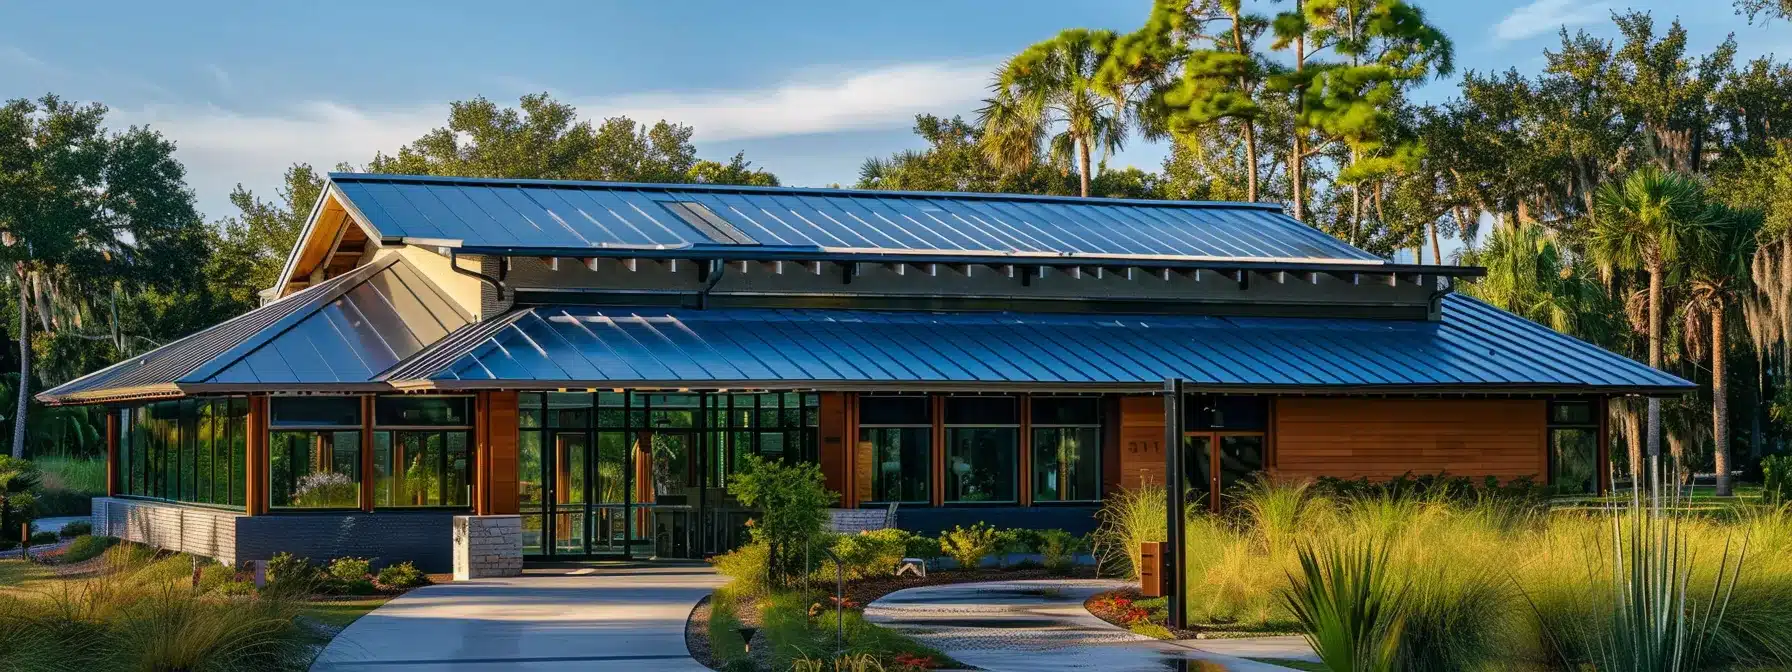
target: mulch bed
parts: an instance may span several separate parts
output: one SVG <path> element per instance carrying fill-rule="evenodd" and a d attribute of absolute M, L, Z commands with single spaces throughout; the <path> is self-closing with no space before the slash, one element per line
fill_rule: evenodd
<path fill-rule="evenodd" d="M 1054 573 L 1044 569 L 1005 569 L 983 568 L 975 570 L 931 570 L 926 579 L 911 576 L 867 578 L 846 582 L 845 595 L 849 603 L 860 609 L 881 597 L 900 590 L 926 586 L 995 581 L 1062 579 L 1097 579 L 1095 566 L 1078 566 L 1068 573 Z M 704 597 L 688 616 L 685 632 L 687 648 L 694 659 L 712 669 L 721 669 L 712 654 L 708 633 L 708 622 L 710 615 L 710 597 Z M 762 632 L 755 635 L 751 648 L 757 659 L 769 654 L 770 647 Z M 745 610 L 736 615 L 747 626 L 757 625 L 758 614 Z M 809 588 L 833 593 L 836 585 L 831 582 L 812 582 Z M 762 666 L 769 661 L 758 660 Z"/>
<path fill-rule="evenodd" d="M 1138 588 L 1126 588 L 1096 594 L 1085 601 L 1084 606 L 1090 613 L 1107 622 L 1123 629 L 1130 629 L 1131 625 L 1138 622 L 1143 608 L 1128 606 L 1139 601 L 1153 599 L 1144 596 Z M 1190 639 L 1197 638 L 1204 632 L 1200 630 L 1178 630 L 1165 627 L 1176 639 Z M 1156 625 L 1165 625 L 1161 621 L 1151 620 Z"/>

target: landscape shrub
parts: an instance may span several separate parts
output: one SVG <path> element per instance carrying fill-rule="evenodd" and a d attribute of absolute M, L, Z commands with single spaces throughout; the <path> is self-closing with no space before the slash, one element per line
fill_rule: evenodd
<path fill-rule="evenodd" d="M 905 556 L 912 535 L 900 529 L 888 528 L 872 531 L 863 531 L 858 534 L 843 535 L 836 540 L 832 549 L 838 555 L 849 579 L 891 575 Z"/>
<path fill-rule="evenodd" d="M 941 549 L 938 539 L 919 535 L 906 535 L 904 556 L 921 559 L 927 561 L 932 561 L 941 557 Z"/>
<path fill-rule="evenodd" d="M 731 552 L 713 557 L 709 560 L 719 574 L 728 578 L 727 590 L 742 598 L 749 598 L 761 595 L 767 591 L 769 552 L 767 544 L 760 542 L 753 542 L 744 545 Z"/>
<path fill-rule="evenodd" d="M 430 584 L 429 580 L 425 574 L 416 568 L 412 562 L 407 561 L 386 566 L 379 571 L 377 578 L 378 585 L 384 589 L 396 591 L 408 590 Z"/>
<path fill-rule="evenodd" d="M 83 535 L 74 538 L 61 557 L 62 562 L 69 563 L 82 562 L 99 556 L 118 542 L 117 538 L 102 536 Z"/>
<path fill-rule="evenodd" d="M 35 546 L 38 545 L 53 544 L 58 542 L 62 539 L 56 532 L 46 531 L 41 531 L 30 534 L 30 543 Z"/>
<path fill-rule="evenodd" d="M 771 461 L 750 454 L 743 457 L 741 469 L 729 478 L 727 491 L 747 506 L 757 508 L 761 513 L 749 526 L 753 541 L 765 544 L 771 579 L 775 585 L 783 586 L 812 569 L 802 565 L 810 544 L 823 534 L 828 517 L 827 510 L 837 499 L 837 495 L 828 489 L 818 464 L 806 462 L 790 463 Z"/>
<path fill-rule="evenodd" d="M 317 592 L 328 584 L 328 577 L 322 569 L 311 563 L 310 559 L 283 552 L 275 554 L 268 562 L 266 568 L 266 588 L 269 593 L 283 595 L 301 595 Z"/>
<path fill-rule="evenodd" d="M 376 593 L 371 574 L 370 563 L 366 558 L 344 557 L 332 561 L 327 569 L 327 578 L 332 590 L 351 595 L 366 595 Z"/>
<path fill-rule="evenodd" d="M 88 535 L 92 534 L 92 525 L 90 521 L 83 520 L 79 520 L 68 523 L 59 530 L 59 535 L 66 538 Z"/>
<path fill-rule="evenodd" d="M 20 540 L 19 531 L 22 523 L 32 519 L 36 508 L 35 492 L 39 485 L 41 476 L 36 465 L 29 461 L 0 454 L 0 539 Z"/>
<path fill-rule="evenodd" d="M 1074 566 L 1077 554 L 1083 550 L 1084 539 L 1061 529 L 1049 529 L 1038 532 L 1037 550 L 1042 555 L 1043 564 L 1045 568 L 1055 573 L 1068 573 Z"/>
<path fill-rule="evenodd" d="M 0 552 L 8 551 L 16 549 L 19 545 L 18 542 L 7 539 L 0 539 Z"/>
<path fill-rule="evenodd" d="M 1762 458 L 1760 463 L 1763 473 L 1763 487 L 1762 494 L 1763 502 L 1770 505 L 1779 505 L 1792 504 L 1792 455 L 1775 455 Z"/>
<path fill-rule="evenodd" d="M 968 570 L 978 568 L 984 559 L 999 551 L 1003 540 L 999 532 L 994 528 L 981 521 L 968 528 L 956 525 L 953 530 L 942 532 L 938 541 L 941 554 L 954 560 L 960 568 Z"/>

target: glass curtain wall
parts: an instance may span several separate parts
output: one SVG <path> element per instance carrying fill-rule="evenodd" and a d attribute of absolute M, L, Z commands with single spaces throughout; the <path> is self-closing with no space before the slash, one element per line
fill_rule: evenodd
<path fill-rule="evenodd" d="M 780 460 L 813 459 L 818 453 L 818 396 L 810 393 L 756 394 L 562 393 L 523 393 L 520 397 L 520 489 L 526 555 L 602 555 L 688 557 L 727 550 L 741 540 L 740 529 L 748 516 L 725 494 L 726 482 L 747 453 Z"/>
<path fill-rule="evenodd" d="M 273 508 L 298 509 L 347 509 L 359 507 L 361 472 L 361 397 L 275 397 L 269 400 L 269 505 Z"/>
<path fill-rule="evenodd" d="M 375 487 L 374 505 L 379 508 L 436 507 L 465 508 L 470 506 L 472 483 L 472 396 L 390 396 L 375 399 L 375 425 L 372 441 Z"/>
<path fill-rule="evenodd" d="M 248 400 L 242 397 L 184 399 L 146 404 L 119 411 L 119 475 L 121 492 L 129 496 L 240 508 L 245 505 L 245 470 Z"/>

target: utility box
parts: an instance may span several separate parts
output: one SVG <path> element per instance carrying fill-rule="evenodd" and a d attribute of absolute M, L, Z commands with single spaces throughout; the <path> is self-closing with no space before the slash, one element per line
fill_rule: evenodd
<path fill-rule="evenodd" d="M 1164 595 L 1164 553 L 1166 544 L 1162 542 L 1141 542 L 1139 556 L 1140 591 L 1145 597 L 1160 597 Z"/>

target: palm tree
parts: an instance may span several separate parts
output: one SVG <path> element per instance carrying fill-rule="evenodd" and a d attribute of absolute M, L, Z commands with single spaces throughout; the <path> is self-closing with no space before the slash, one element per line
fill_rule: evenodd
<path fill-rule="evenodd" d="M 1684 332 L 1694 354 L 1705 349 L 1695 335 L 1702 333 L 1700 322 L 1708 320 L 1710 325 L 1708 349 L 1711 359 L 1713 406 L 1712 433 L 1718 496 L 1728 496 L 1731 492 L 1729 453 L 1729 426 L 1726 371 L 1727 337 L 1726 321 L 1750 292 L 1752 258 L 1758 246 L 1758 235 L 1764 225 L 1765 214 L 1758 209 L 1739 210 L 1715 204 L 1706 213 L 1707 225 L 1687 251 L 1688 302 Z"/>
<path fill-rule="evenodd" d="M 1703 226 L 1704 207 L 1702 186 L 1695 180 L 1683 174 L 1646 166 L 1632 172 L 1620 181 L 1605 183 L 1596 193 L 1590 252 L 1603 273 L 1609 277 L 1615 270 L 1642 270 L 1648 276 L 1647 317 L 1648 365 L 1660 369 L 1662 364 L 1663 320 L 1663 285 L 1669 268 L 1680 256 L 1681 242 Z M 1659 399 L 1651 397 L 1648 401 L 1646 440 L 1649 459 L 1659 460 L 1661 443 L 1661 408 Z M 1642 476 L 1638 465 L 1632 464 L 1633 475 L 1640 480 Z"/>
<path fill-rule="evenodd" d="M 1072 29 L 1032 46 L 1008 60 L 997 72 L 993 95 L 979 111 L 979 122 L 984 129 L 983 150 L 991 163 L 1008 172 L 1019 172 L 1030 167 L 1043 151 L 1051 165 L 1066 173 L 1074 160 L 1080 179 L 1081 196 L 1089 196 L 1092 152 L 1097 149 L 1105 156 L 1122 148 L 1127 132 L 1128 103 L 1104 93 L 1095 76 L 1107 58 L 1116 36 L 1113 32 Z"/>

